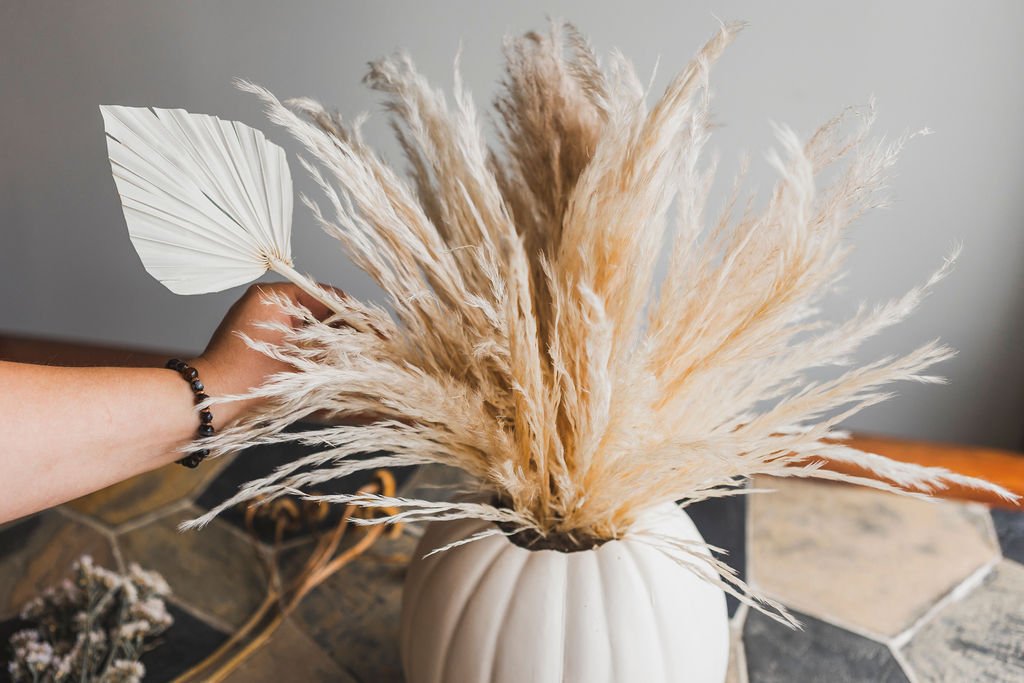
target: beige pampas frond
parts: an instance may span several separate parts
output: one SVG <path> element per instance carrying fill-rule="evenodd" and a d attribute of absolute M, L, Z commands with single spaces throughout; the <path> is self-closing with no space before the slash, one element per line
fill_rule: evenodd
<path fill-rule="evenodd" d="M 481 500 L 440 503 L 356 494 L 320 497 L 333 502 L 402 510 L 372 521 L 480 518 L 498 523 L 495 533 L 561 535 L 582 544 L 627 536 L 641 512 L 669 501 L 687 502 L 744 492 L 741 483 L 754 474 L 834 479 L 901 493 L 928 493 L 954 482 L 1014 497 L 995 485 L 936 469 L 904 464 L 842 445 L 837 427 L 847 417 L 888 397 L 884 386 L 896 381 L 940 382 L 925 371 L 953 351 L 934 342 L 815 383 L 805 377 L 810 368 L 845 366 L 862 341 L 906 317 L 949 269 L 955 255 L 921 287 L 836 325 L 816 318 L 817 307 L 843 274 L 846 229 L 863 213 L 881 203 L 886 176 L 907 139 L 870 139 L 873 110 L 846 112 L 803 141 L 787 127 L 777 129 L 779 151 L 769 157 L 779 179 L 762 209 L 736 191 L 721 214 L 709 217 L 706 203 L 716 168 L 702 159 L 709 136 L 708 72 L 740 28 L 725 24 L 649 108 L 643 85 L 626 57 L 614 52 L 604 66 L 574 27 L 555 24 L 547 34 L 532 33 L 505 42 L 507 69 L 496 104 L 499 147 L 489 148 L 472 101 L 456 74 L 452 100 L 431 87 L 405 55 L 373 62 L 365 82 L 382 93 L 411 170 L 411 182 L 402 179 L 364 143 L 358 127 L 308 99 L 283 104 L 261 87 L 242 84 L 265 101 L 270 118 L 288 130 L 309 152 L 303 163 L 323 191 L 326 204 L 303 198 L 321 224 L 386 292 L 391 312 L 323 291 L 336 313 L 328 325 L 293 307 L 305 321 L 279 348 L 258 347 L 293 367 L 251 393 L 268 400 L 265 408 L 203 444 L 219 454 L 257 444 L 297 440 L 324 448 L 255 481 L 190 526 L 198 526 L 239 502 L 313 490 L 321 483 L 367 468 L 439 463 L 463 469 L 479 484 Z M 372 415 L 370 424 L 332 426 L 296 433 L 283 428 L 315 413 L 343 418 Z M 821 468 L 823 457 L 864 467 L 879 480 L 846 475 Z M 664 539 L 649 542 L 673 549 L 685 567 L 705 557 Z M 668 275 L 655 282 L 656 263 L 668 244 Z M 743 587 L 717 563 L 723 581 Z M 367 451 L 388 453 L 366 459 L 352 458 Z"/>

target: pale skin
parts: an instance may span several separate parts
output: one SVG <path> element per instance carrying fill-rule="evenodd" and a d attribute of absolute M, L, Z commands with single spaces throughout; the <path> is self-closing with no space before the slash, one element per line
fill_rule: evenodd
<path fill-rule="evenodd" d="M 185 454 L 180 450 L 195 438 L 199 421 L 191 389 L 179 373 L 161 368 L 71 368 L 0 362 L 0 412 L 6 425 L 4 443 L 0 453 L 0 524 L 67 501 L 177 460 Z M 267 303 L 260 292 L 274 291 L 302 304 L 321 320 L 329 311 L 292 284 L 264 284 L 251 287 L 228 312 L 201 356 L 185 360 L 198 371 L 210 397 L 236 395 L 261 384 L 271 374 L 288 370 L 287 366 L 248 347 L 236 333 L 241 332 L 259 341 L 276 342 L 280 335 L 257 326 L 261 321 L 296 323 L 280 307 Z M 213 406 L 215 428 L 227 424 L 252 407 L 251 402 L 235 401 Z"/>

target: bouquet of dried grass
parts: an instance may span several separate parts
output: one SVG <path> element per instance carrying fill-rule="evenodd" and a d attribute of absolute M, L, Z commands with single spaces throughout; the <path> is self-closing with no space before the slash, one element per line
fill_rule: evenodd
<path fill-rule="evenodd" d="M 292 314 L 306 321 L 278 347 L 254 346 L 292 366 L 251 393 L 267 406 L 203 444 L 216 455 L 260 444 L 298 440 L 324 449 L 280 467 L 186 527 L 198 527 L 234 504 L 303 491 L 363 469 L 441 463 L 466 471 L 483 496 L 442 503 L 366 494 L 318 496 L 325 501 L 396 510 L 361 523 L 478 518 L 495 522 L 483 534 L 531 534 L 581 547 L 631 536 L 637 516 L 655 506 L 751 492 L 742 484 L 754 474 L 839 480 L 910 495 L 924 495 L 952 483 L 1012 495 L 992 484 L 938 469 L 904 464 L 845 446 L 837 426 L 854 413 L 889 397 L 883 386 L 896 381 L 941 382 L 926 370 L 954 353 L 936 342 L 817 381 L 807 379 L 808 369 L 848 364 L 861 342 L 906 317 L 950 269 L 952 257 L 920 287 L 836 325 L 817 318 L 818 305 L 840 279 L 848 250 L 843 234 L 864 212 L 883 203 L 886 176 L 909 136 L 890 141 L 869 137 L 873 111 L 848 111 L 803 140 L 787 127 L 777 129 L 779 151 L 769 156 L 780 177 L 761 209 L 736 187 L 720 214 L 706 211 L 716 164 L 703 158 L 710 131 L 708 73 L 740 27 L 725 24 L 653 104 L 628 59 L 614 52 L 604 65 L 573 27 L 565 25 L 506 41 L 507 70 L 497 102 L 499 145 L 488 146 L 473 102 L 456 74 L 452 101 L 433 88 L 403 54 L 371 64 L 366 83 L 383 95 L 412 174 L 407 182 L 367 146 L 360 133 L 361 117 L 350 123 L 308 98 L 283 103 L 258 85 L 241 84 L 264 100 L 271 120 L 287 129 L 309 152 L 302 162 L 327 197 L 325 206 L 303 196 L 318 221 L 387 294 L 389 310 L 323 290 L 293 269 L 286 248 L 258 250 L 256 259 L 299 283 L 335 312 L 326 323 L 293 306 Z M 690 545 L 657 538 L 658 545 L 684 562 L 712 562 L 724 581 L 739 585 L 725 567 Z M 295 433 L 284 428 L 315 413 L 329 416 L 331 425 Z M 841 474 L 822 467 L 824 459 L 868 469 L 877 479 Z M 667 248 L 667 276 L 657 282 L 654 269 Z M 356 416 L 372 416 L 370 423 L 338 424 Z"/>

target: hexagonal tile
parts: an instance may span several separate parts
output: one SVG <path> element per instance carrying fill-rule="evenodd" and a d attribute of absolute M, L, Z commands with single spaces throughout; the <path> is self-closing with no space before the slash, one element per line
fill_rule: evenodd
<path fill-rule="evenodd" d="M 210 614 L 226 623 L 236 627 L 243 623 L 262 601 L 266 593 L 266 583 L 254 544 L 217 519 L 201 530 L 179 532 L 177 526 L 180 522 L 199 515 L 198 508 L 187 507 L 167 514 L 149 523 L 120 535 L 118 539 L 125 559 L 137 562 L 143 567 L 160 572 L 172 588 L 175 598 L 193 607 L 201 613 Z"/>
<path fill-rule="evenodd" d="M 1005 559 L 998 564 L 979 586 L 962 599 L 945 607 L 915 635 L 904 650 L 911 670 L 921 682 L 960 681 L 1018 682 L 1024 680 L 1024 566 Z"/>
<path fill-rule="evenodd" d="M 7 525 L 0 530 L 0 617 L 7 617 L 17 613 L 23 604 L 47 587 L 56 583 L 70 574 L 72 563 L 85 553 L 91 555 L 97 564 L 107 567 L 116 567 L 116 560 L 111 542 L 107 536 L 88 525 L 69 518 L 57 510 L 50 510 Z"/>
<path fill-rule="evenodd" d="M 403 679 L 398 648 L 398 639 L 401 597 L 407 559 L 414 549 L 417 539 L 408 532 L 395 539 L 382 538 L 368 552 L 340 570 L 308 595 L 295 610 L 292 617 L 317 643 L 357 680 L 378 683 L 400 683 Z"/>
<path fill-rule="evenodd" d="M 357 683 L 356 679 L 342 669 L 305 634 L 289 620 L 285 620 L 265 645 L 258 650 L 225 679 L 226 683 L 279 683 L 283 681 L 302 681 L 306 683 Z"/>
<path fill-rule="evenodd" d="M 908 679 L 888 648 L 882 644 L 831 625 L 804 614 L 793 613 L 803 624 L 803 630 L 795 630 L 779 623 L 759 612 L 752 610 L 747 616 L 744 631 L 745 653 L 749 683 L 786 683 L 820 681 L 851 683 L 908 683 Z"/>
<path fill-rule="evenodd" d="M 197 492 L 207 485 L 231 460 L 230 456 L 205 462 L 195 470 L 173 464 L 142 474 L 70 502 L 68 506 L 113 527 L 120 525 L 179 501 Z"/>
<path fill-rule="evenodd" d="M 255 447 L 244 451 L 217 476 L 197 499 L 196 504 L 208 510 L 234 495 L 243 484 L 265 476 L 278 466 L 314 452 L 318 449 L 295 443 L 288 443 Z M 316 489 L 321 493 L 330 494 L 353 492 L 374 478 L 373 471 L 364 471 L 324 484 Z M 343 506 L 335 505 L 329 507 L 327 516 L 311 526 L 307 524 L 285 530 L 283 539 L 287 541 L 309 536 L 315 528 L 333 527 L 342 516 Z M 245 509 L 241 506 L 222 512 L 221 518 L 245 531 Z M 257 523 L 256 530 L 267 545 L 273 543 L 274 537 L 273 523 Z M 410 475 L 409 468 L 392 469 L 397 485 L 401 486 Z"/>
<path fill-rule="evenodd" d="M 1024 511 L 1018 510 L 1010 510 L 994 508 L 991 513 L 996 531 L 1004 557 L 1024 563 Z"/>
<path fill-rule="evenodd" d="M 684 509 L 694 522 L 705 541 L 726 551 L 726 555 L 718 557 L 737 571 L 740 578 L 745 580 L 747 572 L 746 539 L 747 523 L 747 494 L 720 498 L 714 498 L 689 505 Z M 726 599 L 730 617 L 735 614 L 740 604 L 733 596 L 727 594 Z"/>
<path fill-rule="evenodd" d="M 843 624 L 880 636 L 894 636 L 911 626 L 927 609 L 979 567 L 999 556 L 997 547 L 989 531 L 988 512 L 979 506 L 939 501 L 923 501 L 848 485 L 801 480 L 762 478 L 754 483 L 759 488 L 775 489 L 775 493 L 755 494 L 750 502 L 751 544 L 748 563 L 752 584 L 789 606 L 835 623 Z"/>

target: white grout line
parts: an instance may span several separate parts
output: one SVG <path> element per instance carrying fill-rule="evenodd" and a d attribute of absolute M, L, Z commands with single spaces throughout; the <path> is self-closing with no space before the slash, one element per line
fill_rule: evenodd
<path fill-rule="evenodd" d="M 991 512 L 991 507 L 982 503 L 968 503 L 969 508 L 978 510 L 983 513 L 984 524 L 987 535 L 987 539 L 997 554 L 1002 554 L 1001 545 Z"/>
<path fill-rule="evenodd" d="M 731 646 L 736 646 L 736 669 L 737 675 L 735 683 L 749 683 L 749 674 L 746 660 L 745 645 L 742 636 L 742 631 L 738 631 L 732 639 Z"/>
<path fill-rule="evenodd" d="M 745 603 L 740 603 L 735 614 L 733 616 L 729 621 L 730 628 L 735 631 L 742 632 L 750 606 Z"/>
<path fill-rule="evenodd" d="M 117 526 L 113 527 L 113 532 L 119 536 L 140 528 L 191 506 L 191 502 L 186 499 L 180 499 L 176 501 L 160 507 L 123 523 Z"/>
<path fill-rule="evenodd" d="M 932 620 L 935 615 L 949 605 L 961 600 L 979 586 L 1001 560 L 999 556 L 982 566 L 966 578 L 936 602 L 909 627 L 889 641 L 890 646 L 894 651 L 903 648 L 920 629 L 924 625 Z"/>
<path fill-rule="evenodd" d="M 795 605 L 773 593 L 766 591 L 761 591 L 764 596 L 784 605 L 789 609 L 815 619 L 824 623 L 877 643 L 885 645 L 889 642 L 890 637 L 873 632 L 860 626 L 848 623 L 843 620 L 811 608 Z"/>
<path fill-rule="evenodd" d="M 737 679 L 732 683 L 748 683 L 749 677 L 747 668 L 745 653 L 745 645 L 743 639 L 743 631 L 747 615 L 750 609 L 749 605 L 741 602 L 736 612 L 729 621 L 730 651 L 735 648 L 736 654 L 736 663 Z"/>
<path fill-rule="evenodd" d="M 86 514 L 73 509 L 66 505 L 62 505 L 55 508 L 56 512 L 65 517 L 71 520 L 85 525 L 107 537 L 112 537 L 116 534 L 113 529 L 109 527 L 100 521 Z"/>
<path fill-rule="evenodd" d="M 889 651 L 908 680 L 908 683 L 921 683 L 921 682 L 913 668 L 905 657 L 901 650 L 894 648 L 890 645 L 887 646 Z"/>
<path fill-rule="evenodd" d="M 77 511 L 65 505 L 62 505 L 56 508 L 57 512 L 69 520 L 86 526 L 96 531 L 108 540 L 118 570 L 123 573 L 127 569 L 127 564 L 123 555 L 117 539 L 117 534 L 110 528 L 101 522 L 83 513 Z"/>

